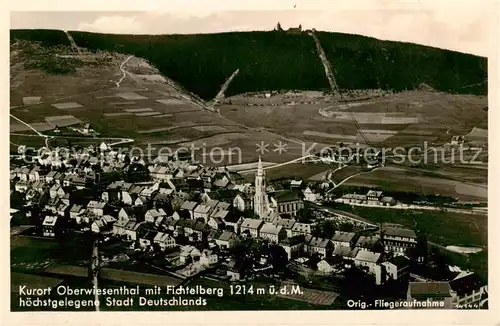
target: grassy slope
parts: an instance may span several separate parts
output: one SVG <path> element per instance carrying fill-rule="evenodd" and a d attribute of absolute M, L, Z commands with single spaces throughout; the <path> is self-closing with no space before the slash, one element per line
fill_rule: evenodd
<path fill-rule="evenodd" d="M 329 87 L 312 38 L 306 34 L 289 34 L 277 32 L 247 32 L 195 35 L 116 35 L 79 32 L 71 32 L 76 43 L 91 50 L 115 51 L 133 54 L 147 59 L 163 73 L 203 98 L 212 98 L 229 75 L 239 67 L 240 73 L 227 90 L 228 95 L 246 92 L 274 89 L 310 89 L 327 90 Z M 468 85 L 485 82 L 486 74 L 486 59 L 470 55 L 412 44 L 377 40 L 373 38 L 345 34 L 320 32 L 318 34 L 326 53 L 335 69 L 338 81 L 342 88 L 382 88 L 398 90 L 413 89 L 421 83 L 425 83 L 438 90 L 451 92 L 485 94 L 487 85 L 484 83 L 476 87 L 463 87 Z M 19 37 L 34 37 L 21 32 Z"/>

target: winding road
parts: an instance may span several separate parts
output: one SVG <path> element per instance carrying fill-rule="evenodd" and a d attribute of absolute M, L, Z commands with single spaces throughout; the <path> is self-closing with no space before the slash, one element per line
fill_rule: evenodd
<path fill-rule="evenodd" d="M 124 70 L 124 65 L 134 56 L 132 55 L 131 55 L 125 59 L 120 65 L 119 67 L 123 74 L 123 75 L 117 83 L 116 81 L 116 85 L 118 89 L 120 87 L 120 85 L 126 77 L 127 74 L 125 68 Z"/>

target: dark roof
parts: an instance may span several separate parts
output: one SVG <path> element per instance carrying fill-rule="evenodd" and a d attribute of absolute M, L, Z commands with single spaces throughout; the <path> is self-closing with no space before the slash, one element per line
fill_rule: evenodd
<path fill-rule="evenodd" d="M 343 262 L 343 261 L 342 257 L 338 256 L 329 256 L 322 259 L 324 260 L 330 265 L 335 265 Z"/>
<path fill-rule="evenodd" d="M 293 246 L 305 242 L 305 236 L 303 235 L 298 235 L 286 239 L 281 242 L 281 244 L 286 245 Z"/>
<path fill-rule="evenodd" d="M 383 226 L 382 229 L 383 234 L 393 236 L 397 236 L 411 238 L 416 238 L 416 235 L 414 231 L 410 229 L 388 226 Z"/>
<path fill-rule="evenodd" d="M 170 199 L 168 195 L 163 193 L 157 193 L 155 197 L 152 199 L 155 201 L 169 201 Z"/>
<path fill-rule="evenodd" d="M 231 211 L 223 218 L 224 222 L 229 223 L 237 223 L 238 221 L 241 217 L 241 213 L 236 212 L 232 211 Z"/>
<path fill-rule="evenodd" d="M 450 291 L 451 289 L 449 283 L 445 282 L 410 282 L 409 287 L 412 298 L 420 298 L 443 297 L 451 297 Z"/>
<path fill-rule="evenodd" d="M 355 236 L 355 233 L 338 231 L 335 231 L 335 232 L 331 240 L 333 241 L 344 242 L 351 242 Z"/>
<path fill-rule="evenodd" d="M 216 191 L 209 192 L 208 195 L 211 199 L 213 199 L 221 201 L 232 201 L 236 195 L 240 193 L 238 190 L 234 189 L 220 189 Z"/>
<path fill-rule="evenodd" d="M 202 222 L 198 221 L 196 221 L 192 228 L 197 231 L 205 231 L 206 229 L 206 224 Z"/>
<path fill-rule="evenodd" d="M 404 256 L 398 255 L 392 259 L 392 263 L 398 267 L 406 266 L 410 264 L 410 260 Z"/>
<path fill-rule="evenodd" d="M 478 290 L 486 284 L 481 280 L 477 274 L 473 273 L 470 274 L 457 279 L 452 280 L 449 284 L 453 291 L 457 293 L 459 297 L 462 297 L 473 292 L 473 291 Z"/>
<path fill-rule="evenodd" d="M 192 227 L 194 226 L 195 222 L 194 220 L 182 219 L 180 221 L 179 219 L 178 226 L 187 227 L 193 228 Z"/>
<path fill-rule="evenodd" d="M 274 196 L 277 202 L 287 202 L 301 200 L 301 195 L 299 192 L 295 191 L 287 190 L 282 190 L 284 191 L 279 191 L 275 192 Z"/>

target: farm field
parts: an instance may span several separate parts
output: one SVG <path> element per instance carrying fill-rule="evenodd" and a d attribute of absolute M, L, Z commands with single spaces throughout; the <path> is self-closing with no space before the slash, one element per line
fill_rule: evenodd
<path fill-rule="evenodd" d="M 433 172 L 390 166 L 386 166 L 369 173 L 362 174 L 354 177 L 348 180 L 345 185 L 377 187 L 383 189 L 389 189 L 394 191 L 413 192 L 421 194 L 433 194 L 458 198 L 464 201 L 486 201 L 488 192 L 486 184 L 480 183 L 473 183 L 455 180 L 455 174 L 448 175 L 442 175 Z"/>
<path fill-rule="evenodd" d="M 272 105 L 261 104 L 248 106 L 255 100 L 237 95 L 230 98 L 219 108 L 224 116 L 250 126 L 260 124 L 265 128 L 287 135 L 333 143 L 342 142 L 363 142 L 353 121 L 354 116 L 362 131 L 371 143 L 389 146 L 405 146 L 437 141 L 443 144 L 450 141 L 452 135 L 459 134 L 465 135 L 474 130 L 471 138 L 484 137 L 483 128 L 487 128 L 487 112 L 483 110 L 487 105 L 487 98 L 483 96 L 457 95 L 426 91 L 407 91 L 402 93 L 388 94 L 375 100 L 333 104 L 327 99 L 320 97 L 311 105 L 304 97 L 285 95 L 275 95 L 268 99 L 274 101 Z M 283 104 L 293 100 L 295 105 Z M 265 121 L 258 120 L 262 116 L 266 117 Z"/>

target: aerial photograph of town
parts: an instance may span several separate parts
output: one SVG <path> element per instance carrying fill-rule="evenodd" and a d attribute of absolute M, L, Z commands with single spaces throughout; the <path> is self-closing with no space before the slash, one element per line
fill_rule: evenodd
<path fill-rule="evenodd" d="M 488 309 L 488 78 L 486 57 L 439 48 L 319 29 L 302 23 L 290 25 L 276 19 L 263 30 L 210 33 L 118 34 L 93 31 L 31 28 L 10 30 L 10 311 L 140 311 Z"/>

